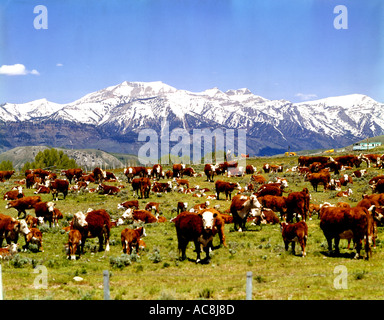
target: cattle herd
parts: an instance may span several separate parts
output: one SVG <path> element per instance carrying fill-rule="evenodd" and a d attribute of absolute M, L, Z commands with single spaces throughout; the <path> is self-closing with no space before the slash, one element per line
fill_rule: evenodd
<path fill-rule="evenodd" d="M 384 159 L 381 155 L 361 154 L 335 157 L 315 156 L 299 156 L 297 165 L 288 168 L 278 165 L 266 163 L 259 169 L 249 164 L 244 168 L 234 161 L 217 164 L 205 164 L 203 170 L 196 172 L 194 168 L 181 164 L 171 165 L 167 171 L 159 164 L 149 167 L 124 167 L 122 178 L 117 178 L 114 173 L 97 168 L 87 174 L 80 168 L 63 170 L 59 174 L 41 169 L 27 170 L 23 179 L 14 182 L 14 186 L 4 193 L 3 198 L 6 202 L 5 208 L 17 213 L 17 219 L 8 214 L 0 214 L 0 258 L 7 258 L 34 243 L 43 252 L 43 234 L 38 228 L 43 224 L 58 226 L 63 214 L 55 204 L 65 203 L 68 194 L 80 192 L 96 192 L 113 198 L 125 188 L 132 199 L 116 204 L 120 214 L 118 219 L 112 219 L 107 210 L 101 209 L 75 212 L 69 226 L 63 228 L 68 237 L 66 246 L 68 259 L 78 259 L 84 251 L 84 244 L 88 238 L 98 238 L 100 251 L 109 251 L 111 228 L 136 221 L 142 223 L 136 228 L 129 226 L 121 232 L 121 252 L 130 254 L 134 248 L 137 254 L 145 245 L 143 238 L 146 234 L 145 223 L 174 223 L 180 258 L 185 260 L 188 243 L 193 241 L 196 254 L 196 262 L 201 261 L 201 248 L 205 253 L 205 261 L 209 261 L 215 235 L 219 238 L 221 246 L 226 247 L 225 224 L 233 224 L 233 231 L 246 232 L 249 225 L 280 224 L 281 240 L 287 251 L 290 243 L 295 254 L 295 241 L 301 246 L 301 255 L 305 257 L 308 232 L 307 221 L 317 214 L 320 228 L 328 245 L 329 254 L 339 254 L 339 239 L 347 239 L 356 251 L 355 258 L 359 258 L 363 248 L 366 260 L 372 256 L 371 247 L 376 245 L 377 227 L 382 223 L 384 200 L 384 175 L 377 174 L 367 183 L 372 191 L 362 196 L 355 206 L 342 202 L 331 204 L 329 200 L 316 203 L 312 199 L 314 194 L 332 192 L 338 198 L 351 196 L 351 186 L 355 178 L 360 178 L 366 174 L 368 168 L 375 173 L 382 169 Z M 161 195 L 171 201 L 176 193 L 186 200 L 173 203 L 175 216 L 169 221 L 162 215 L 161 202 L 149 201 L 152 195 Z M 299 191 L 291 191 L 287 176 L 297 176 L 307 185 Z M 10 180 L 14 171 L 1 171 L 0 176 L 2 181 Z M 52 200 L 44 202 L 40 196 L 45 193 L 52 195 Z M 144 209 L 140 209 L 138 199 L 148 199 Z M 24 248 L 19 248 L 18 239 L 21 234 L 25 240 Z M 35 190 L 33 195 L 25 196 L 23 188 Z M 195 181 L 200 181 L 211 188 L 200 188 Z M 199 204 L 187 205 L 197 198 L 202 198 Z M 4 239 L 8 245 L 2 248 Z M 364 162 L 366 168 L 360 168 Z"/>

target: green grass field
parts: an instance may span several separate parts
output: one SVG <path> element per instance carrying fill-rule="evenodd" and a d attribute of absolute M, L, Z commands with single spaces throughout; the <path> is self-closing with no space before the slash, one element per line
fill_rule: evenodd
<path fill-rule="evenodd" d="M 146 249 L 140 253 L 140 257 L 123 255 L 120 240 L 121 230 L 134 227 L 126 224 L 111 229 L 111 249 L 109 253 L 96 252 L 97 239 L 88 239 L 85 248 L 85 253 L 79 260 L 71 261 L 67 259 L 64 249 L 68 236 L 61 228 L 68 225 L 73 214 L 78 211 L 85 211 L 89 208 L 107 210 L 113 219 L 117 219 L 124 211 L 117 209 L 117 204 L 134 197 L 121 168 L 115 171 L 126 187 L 118 196 L 106 196 L 95 193 L 69 194 L 66 200 L 59 200 L 56 205 L 64 215 L 59 227 L 54 228 L 42 227 L 44 252 L 35 252 L 33 247 L 26 252 L 19 252 L 13 259 L 1 261 L 4 298 L 10 300 L 38 299 L 59 300 L 103 300 L 103 270 L 110 270 L 110 289 L 111 299 L 129 300 L 140 299 L 164 300 L 219 299 L 245 299 L 246 272 L 253 271 L 253 299 L 298 299 L 307 300 L 330 299 L 383 299 L 384 289 L 382 285 L 384 261 L 383 228 L 379 227 L 377 245 L 370 260 L 353 260 L 354 250 L 347 250 L 347 240 L 340 241 L 341 255 L 337 257 L 328 257 L 326 240 L 319 226 L 319 220 L 317 216 L 307 222 L 309 229 L 309 236 L 307 244 L 307 257 L 302 258 L 300 246 L 296 245 L 296 256 L 290 251 L 285 251 L 279 225 L 250 226 L 244 233 L 234 232 L 232 223 L 225 226 L 227 248 L 222 247 L 212 251 L 210 264 L 196 264 L 193 243 L 188 244 L 187 260 L 179 261 L 175 228 L 170 219 L 176 215 L 176 206 L 178 201 L 188 202 L 188 207 L 204 202 L 206 198 L 199 198 L 177 193 L 156 195 L 151 193 L 149 199 L 139 199 L 141 209 L 149 201 L 161 202 L 160 211 L 166 217 L 167 223 L 146 224 Z M 290 191 L 300 191 L 307 186 L 311 194 L 311 203 L 346 201 L 353 206 L 360 200 L 363 193 L 370 193 L 367 180 L 381 172 L 377 169 L 370 168 L 366 177 L 355 179 L 351 187 L 353 194 L 348 198 L 336 198 L 334 191 L 323 192 L 322 185 L 315 194 L 309 184 L 295 173 L 290 172 L 279 175 L 287 178 Z M 246 161 L 260 169 L 264 163 L 283 164 L 287 169 L 297 164 L 297 157 L 281 158 L 260 158 Z M 203 177 L 189 178 L 191 186 L 197 185 L 212 189 L 206 194 L 214 194 L 214 185 Z M 23 173 L 0 185 L 1 196 L 14 185 L 14 180 L 23 179 Z M 219 203 L 221 212 L 230 207 L 230 201 L 220 200 L 211 200 L 211 207 Z M 5 209 L 6 201 L 0 200 L 1 213 L 17 217 L 15 209 Z M 41 279 L 43 275 L 34 268 L 41 265 L 47 268 L 47 287 Z M 231 178 L 243 186 L 249 182 L 250 175 L 239 178 Z M 344 268 L 347 273 L 341 288 L 339 268 Z M 32 195 L 35 190 L 24 189 L 25 195 Z M 42 195 L 43 201 L 51 200 L 51 195 Z M 264 174 L 271 181 L 277 174 Z M 219 240 L 217 236 L 214 240 L 214 246 L 219 246 Z M 75 276 L 81 277 L 83 281 L 74 281 Z M 19 238 L 20 246 L 24 244 L 24 238 Z M 195 170 L 202 171 L 202 165 Z M 230 178 L 220 177 L 225 181 Z"/>

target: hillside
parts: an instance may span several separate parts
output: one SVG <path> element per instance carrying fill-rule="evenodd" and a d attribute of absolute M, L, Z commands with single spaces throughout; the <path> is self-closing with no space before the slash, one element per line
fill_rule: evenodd
<path fill-rule="evenodd" d="M 128 162 L 136 163 L 136 157 L 132 155 L 117 155 L 119 154 L 112 155 L 102 150 L 88 149 L 70 149 L 56 148 L 57 150 L 61 150 L 71 158 L 75 160 L 78 165 L 86 169 L 90 169 L 98 166 L 104 168 L 122 168 Z M 22 147 L 17 147 L 0 154 L 0 162 L 7 160 L 12 161 L 14 168 L 18 170 L 27 162 L 32 162 L 37 154 L 39 152 L 49 148 L 46 146 L 26 146 Z"/>

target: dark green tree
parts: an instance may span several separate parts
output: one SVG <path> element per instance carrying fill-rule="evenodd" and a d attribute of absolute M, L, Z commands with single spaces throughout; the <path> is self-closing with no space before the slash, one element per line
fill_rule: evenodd
<path fill-rule="evenodd" d="M 40 151 L 35 157 L 35 159 L 32 163 L 26 162 L 23 167 L 22 171 L 33 168 L 49 168 L 54 167 L 62 169 L 65 169 L 78 167 L 75 160 L 70 158 L 61 150 L 59 151 L 54 148 L 49 149 L 45 149 L 44 151 Z"/>

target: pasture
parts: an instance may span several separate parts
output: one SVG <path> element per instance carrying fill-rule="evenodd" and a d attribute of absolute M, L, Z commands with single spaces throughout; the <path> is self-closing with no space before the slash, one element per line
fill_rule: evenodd
<path fill-rule="evenodd" d="M 175 192 L 164 194 L 150 193 L 149 199 L 139 199 L 140 209 L 144 209 L 146 203 L 152 201 L 160 203 L 160 213 L 168 220 L 163 223 L 146 224 L 145 249 L 139 254 L 123 255 L 120 236 L 122 230 L 133 225 L 128 223 L 111 229 L 111 252 L 97 252 L 98 239 L 87 239 L 84 254 L 76 261 L 68 260 L 64 248 L 69 236 L 61 228 L 68 226 L 74 213 L 91 209 L 106 209 L 114 221 L 125 211 L 117 208 L 118 203 L 137 198 L 133 196 L 131 187 L 123 173 L 123 168 L 114 171 L 120 182 L 107 184 L 116 186 L 122 183 L 126 187 L 117 195 L 104 195 L 82 191 L 78 193 L 69 193 L 64 201 L 60 193 L 56 206 L 64 215 L 59 227 L 50 228 L 46 225 L 38 227 L 43 231 L 44 252 L 36 252 L 33 247 L 25 252 L 20 252 L 11 259 L 1 261 L 4 296 L 7 300 L 43 299 L 54 300 L 103 300 L 103 270 L 110 270 L 110 299 L 125 300 L 139 300 L 245 299 L 246 272 L 253 271 L 253 299 L 298 299 L 302 300 L 337 299 L 383 299 L 384 289 L 382 285 L 384 261 L 383 228 L 379 226 L 375 249 L 370 260 L 353 259 L 354 250 L 347 250 L 347 240 L 340 240 L 340 256 L 328 256 L 326 240 L 319 226 L 319 220 L 316 215 L 307 221 L 308 227 L 307 256 L 302 259 L 300 246 L 296 244 L 296 256 L 290 251 L 285 251 L 279 224 L 254 226 L 247 222 L 247 231 L 235 232 L 232 224 L 225 225 L 227 248 L 219 247 L 219 237 L 214 238 L 214 247 L 209 264 L 195 264 L 196 255 L 192 241 L 188 246 L 186 261 L 179 261 L 175 225 L 169 220 L 176 216 L 177 201 L 188 202 L 188 208 L 206 201 L 205 197 L 199 198 Z M 345 201 L 355 206 L 364 193 L 371 193 L 368 183 L 370 178 L 379 174 L 381 170 L 369 167 L 367 175 L 360 178 L 353 178 L 353 184 L 348 186 L 354 191 L 349 197 L 337 198 L 335 191 L 325 191 L 321 185 L 317 193 L 297 172 L 285 172 L 286 169 L 297 165 L 297 157 L 248 159 L 247 164 L 253 164 L 260 171 L 264 163 L 284 165 L 284 173 L 262 173 L 270 182 L 277 176 L 287 178 L 289 191 L 301 191 L 305 186 L 309 189 L 312 203 Z M 24 173 L 17 173 L 8 181 L 0 183 L 0 213 L 18 217 L 15 209 L 5 209 L 6 202 L 1 196 L 15 185 L 15 180 L 24 179 Z M 204 174 L 200 177 L 188 178 L 191 187 L 197 185 L 211 189 L 206 195 L 214 194 L 214 182 L 207 182 Z M 215 176 L 213 180 L 238 181 L 242 187 L 249 183 L 251 174 L 240 177 Z M 231 204 L 222 193 L 219 200 L 210 200 L 210 207 L 220 205 L 219 211 L 224 212 Z M 42 288 L 39 275 L 34 267 L 44 265 L 47 271 L 47 285 Z M 344 287 L 340 287 L 340 265 L 346 272 Z M 52 194 L 42 194 L 42 201 L 52 200 Z M 23 189 L 25 195 L 33 195 L 35 189 Z M 198 174 L 203 171 L 203 166 L 193 166 Z M 19 237 L 20 246 L 24 244 L 24 238 Z M 75 276 L 82 277 L 81 281 L 74 280 Z M 367 168 L 364 162 L 360 168 Z M 27 211 L 34 216 L 34 210 Z M 96 183 L 89 187 L 97 187 Z"/>

